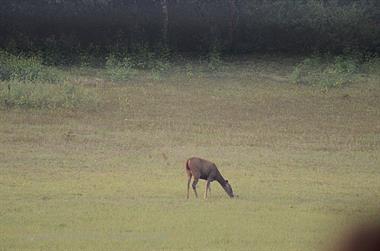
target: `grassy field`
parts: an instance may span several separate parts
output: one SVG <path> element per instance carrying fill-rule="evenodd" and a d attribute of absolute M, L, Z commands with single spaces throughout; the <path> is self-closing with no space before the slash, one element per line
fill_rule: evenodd
<path fill-rule="evenodd" d="M 159 77 L 141 71 L 129 81 L 113 83 L 102 78 L 102 72 L 95 69 L 67 70 L 74 82 L 97 92 L 100 100 L 98 111 L 42 110 L 28 110 L 16 109 L 0 110 L 0 250 L 249 250 L 266 251 L 325 250 L 331 240 L 350 222 L 372 216 L 379 209 L 380 187 L 380 86 L 377 76 L 359 76 L 359 80 L 351 86 L 323 92 L 318 88 L 291 84 L 289 78 L 295 59 L 257 58 L 227 65 L 218 72 L 202 71 L 200 66 L 174 67 L 170 72 Z M 230 200 L 217 183 L 213 183 L 211 199 L 186 199 L 185 160 L 193 155 L 214 161 L 239 197 Z M 198 183 L 198 191 L 203 194 L 205 181 Z"/>

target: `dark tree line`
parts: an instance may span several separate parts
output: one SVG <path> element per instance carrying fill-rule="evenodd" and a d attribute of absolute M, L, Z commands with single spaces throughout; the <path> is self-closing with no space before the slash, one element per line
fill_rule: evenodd
<path fill-rule="evenodd" d="M 326 52 L 341 53 L 345 51 L 380 52 L 380 1 L 376 0 L 210 0 L 32 0 L 1 0 L 0 11 L 0 47 L 17 50 L 41 50 L 48 49 L 75 53 L 79 50 L 93 49 L 99 51 L 107 51 L 120 49 L 133 51 L 143 46 L 152 49 L 165 48 L 179 52 L 205 52 L 214 47 L 228 53 L 244 53 L 258 51 L 277 51 L 295 53 Z"/>

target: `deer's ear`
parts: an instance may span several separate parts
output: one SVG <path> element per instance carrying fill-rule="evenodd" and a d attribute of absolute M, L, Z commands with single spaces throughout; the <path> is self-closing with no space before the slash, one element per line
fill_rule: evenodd
<path fill-rule="evenodd" d="M 228 180 L 226 180 L 226 183 L 228 183 Z"/>

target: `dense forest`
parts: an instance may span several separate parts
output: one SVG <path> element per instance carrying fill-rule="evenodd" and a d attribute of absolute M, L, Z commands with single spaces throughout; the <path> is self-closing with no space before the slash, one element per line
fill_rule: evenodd
<path fill-rule="evenodd" d="M 28 51 L 42 51 L 47 50 L 66 55 L 76 55 L 79 51 L 86 50 L 93 54 L 104 54 L 114 50 L 123 50 L 134 51 L 144 47 L 150 50 L 165 49 L 179 53 L 204 53 L 215 47 L 224 53 L 279 52 L 303 54 L 318 52 L 323 53 L 365 52 L 380 53 L 380 1 L 376 0 L 204 0 L 34 0 L 2 0 L 0 11 L 0 47 L 7 50 Z"/>

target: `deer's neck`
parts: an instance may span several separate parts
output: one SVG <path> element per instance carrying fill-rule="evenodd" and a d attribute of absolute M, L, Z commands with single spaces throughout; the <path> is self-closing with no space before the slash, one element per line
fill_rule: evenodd
<path fill-rule="evenodd" d="M 218 184 L 219 182 L 221 186 L 224 187 L 226 183 L 225 179 L 223 177 L 220 173 L 219 171 L 216 177 L 217 182 L 218 180 Z"/>

